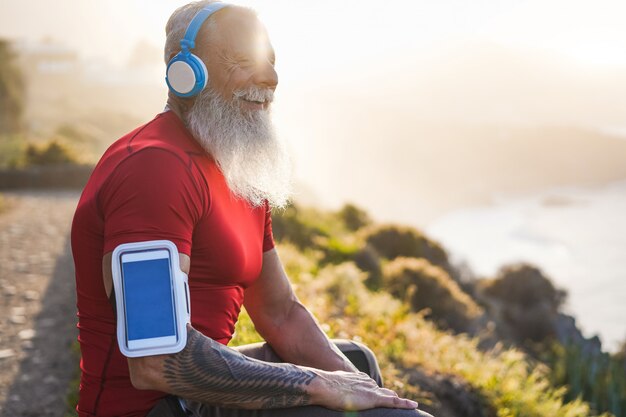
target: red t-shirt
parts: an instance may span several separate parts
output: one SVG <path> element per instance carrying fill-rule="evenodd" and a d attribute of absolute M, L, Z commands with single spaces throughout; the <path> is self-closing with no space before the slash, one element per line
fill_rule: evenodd
<path fill-rule="evenodd" d="M 192 257 L 189 278 L 192 326 L 207 336 L 226 345 L 232 336 L 243 299 L 244 289 L 258 277 L 261 269 L 263 252 L 274 248 L 269 205 L 255 208 L 232 195 L 221 172 L 213 160 L 194 139 L 173 111 L 156 115 L 154 120 L 119 139 L 105 153 L 92 174 L 80 198 L 73 221 L 71 237 L 76 275 L 79 339 L 82 351 L 80 398 L 77 408 L 80 416 L 144 416 L 165 393 L 134 389 L 130 383 L 127 361 L 118 348 L 113 310 L 105 292 L 102 275 L 102 258 L 119 244 L 150 240 L 167 239 L 175 243 L 179 251 Z"/>

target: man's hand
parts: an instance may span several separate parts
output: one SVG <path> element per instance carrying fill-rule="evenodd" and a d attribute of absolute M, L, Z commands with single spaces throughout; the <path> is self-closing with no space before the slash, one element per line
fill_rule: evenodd
<path fill-rule="evenodd" d="M 308 390 L 311 396 L 311 402 L 328 408 L 341 411 L 345 410 L 356 411 L 379 407 L 392 408 L 416 409 L 418 404 L 411 400 L 399 398 L 394 391 L 378 387 L 375 381 L 362 371 L 358 373 L 339 371 L 330 372 L 312 369 L 317 376 L 310 384 Z"/>

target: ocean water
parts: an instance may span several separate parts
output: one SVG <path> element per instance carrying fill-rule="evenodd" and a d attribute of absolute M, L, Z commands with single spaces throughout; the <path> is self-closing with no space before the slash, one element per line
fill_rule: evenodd
<path fill-rule="evenodd" d="M 495 197 L 491 205 L 454 211 L 436 219 L 425 228 L 427 233 L 444 244 L 456 260 L 465 260 L 478 276 L 493 276 L 503 264 L 524 261 L 537 265 L 550 277 L 557 287 L 565 289 L 568 295 L 564 310 L 573 315 L 586 336 L 600 335 L 604 350 L 615 351 L 620 342 L 626 340 L 626 180 L 595 188 L 572 187 L 552 189 L 528 196 L 508 197 Z"/>

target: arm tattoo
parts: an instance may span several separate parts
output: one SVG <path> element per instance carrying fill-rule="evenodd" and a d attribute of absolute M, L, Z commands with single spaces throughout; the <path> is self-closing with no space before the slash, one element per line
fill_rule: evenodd
<path fill-rule="evenodd" d="M 310 397 L 305 388 L 317 376 L 313 373 L 290 364 L 279 364 L 263 362 L 243 355 L 204 336 L 194 329 L 189 329 L 187 345 L 182 351 L 165 359 L 164 364 L 164 376 L 173 393 L 183 397 L 213 405 L 238 408 L 284 408 L 310 404 Z"/>

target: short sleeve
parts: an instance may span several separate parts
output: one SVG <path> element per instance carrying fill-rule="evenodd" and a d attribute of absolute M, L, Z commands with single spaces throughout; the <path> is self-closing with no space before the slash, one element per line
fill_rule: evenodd
<path fill-rule="evenodd" d="M 263 244 L 263 253 L 274 248 L 275 244 L 273 237 L 272 228 L 271 208 L 266 201 L 265 208 L 266 208 L 265 221 L 264 235 Z"/>
<path fill-rule="evenodd" d="M 203 200 L 198 181 L 194 177 L 188 165 L 176 155 L 168 151 L 156 148 L 142 150 L 124 160 L 117 168 L 102 188 L 98 198 L 104 221 L 104 253 L 111 252 L 118 244 L 154 240 L 169 240 L 175 243 L 180 253 L 191 254 L 192 237 L 194 228 L 203 213 Z"/>

